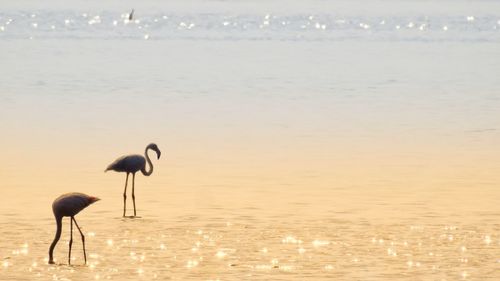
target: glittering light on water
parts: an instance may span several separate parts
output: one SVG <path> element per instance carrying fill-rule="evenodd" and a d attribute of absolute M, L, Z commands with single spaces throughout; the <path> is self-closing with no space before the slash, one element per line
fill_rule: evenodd
<path fill-rule="evenodd" d="M 186 264 L 187 269 L 188 268 L 192 268 L 198 266 L 199 262 L 196 260 L 188 260 Z"/>
<path fill-rule="evenodd" d="M 488 235 L 487 234 L 484 238 L 484 240 L 483 240 L 486 245 L 492 244 L 491 243 L 492 241 L 490 236 Z"/>
<path fill-rule="evenodd" d="M 99 15 L 98 15 L 96 16 L 95 16 L 90 20 L 88 22 L 89 26 L 90 25 L 101 23 L 101 19 Z"/>
<path fill-rule="evenodd" d="M 475 20 L 474 16 L 467 16 L 466 18 L 468 22 L 473 22 Z"/>
<path fill-rule="evenodd" d="M 312 243 L 312 244 L 314 247 L 318 247 L 325 246 L 330 244 L 330 241 L 322 240 L 314 240 Z"/>
<path fill-rule="evenodd" d="M 257 265 L 253 267 L 255 268 L 253 269 L 260 270 L 269 270 L 273 267 L 270 265 Z"/>
<path fill-rule="evenodd" d="M 294 268 L 293 266 L 289 265 L 280 265 L 279 268 L 280 270 L 290 272 L 288 271 L 292 271 Z"/>
<path fill-rule="evenodd" d="M 393 257 L 397 256 L 397 254 L 395 250 L 391 248 L 389 248 L 387 249 L 387 253 L 389 256 L 393 256 Z"/>
<path fill-rule="evenodd" d="M 331 265 L 325 265 L 324 268 L 326 270 L 332 270 L 335 268 Z"/>
<path fill-rule="evenodd" d="M 223 258 L 228 255 L 226 254 L 228 253 L 223 252 L 225 251 L 220 250 L 214 255 L 218 258 Z"/>
<path fill-rule="evenodd" d="M 11 264 L 7 261 L 3 261 L 2 266 L 5 268 L 9 267 L 10 265 Z"/>
<path fill-rule="evenodd" d="M 149 34 L 145 34 L 144 37 L 145 40 L 147 40 L 151 37 L 150 36 Z"/>
<path fill-rule="evenodd" d="M 298 249 L 299 254 L 303 254 L 307 251 L 305 249 L 301 247 L 301 248 Z"/>
<path fill-rule="evenodd" d="M 282 238 L 282 243 L 287 244 L 302 244 L 302 241 L 295 238 L 296 237 L 290 236 L 286 236 L 283 240 Z"/>
<path fill-rule="evenodd" d="M 360 23 L 359 26 L 364 29 L 369 29 L 370 27 L 370 25 L 364 23 Z"/>
<path fill-rule="evenodd" d="M 445 31 L 449 30 L 448 29 L 448 27 L 447 26 L 443 26 L 442 30 L 443 29 Z"/>
<path fill-rule="evenodd" d="M 109 246 L 113 246 L 114 243 L 112 239 L 107 239 L 106 244 Z"/>

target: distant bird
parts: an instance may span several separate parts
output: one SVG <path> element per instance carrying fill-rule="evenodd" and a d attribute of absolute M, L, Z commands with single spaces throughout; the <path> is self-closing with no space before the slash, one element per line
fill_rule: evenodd
<path fill-rule="evenodd" d="M 133 8 L 130 14 L 129 15 L 129 19 L 128 17 L 129 21 L 132 21 L 134 12 L 134 10 Z"/>
<path fill-rule="evenodd" d="M 123 217 L 125 217 L 126 211 L 126 195 L 128 179 L 130 172 L 133 176 L 132 181 L 132 195 L 134 210 L 134 218 L 136 215 L 136 209 L 134 189 L 135 183 L 135 173 L 140 170 L 144 176 L 149 176 L 153 173 L 153 165 L 148 155 L 148 150 L 150 149 L 155 151 L 159 160 L 161 152 L 155 143 L 151 143 L 146 147 L 145 152 L 145 158 L 140 155 L 130 155 L 121 157 L 116 160 L 106 168 L 105 173 L 109 170 L 120 172 L 127 172 L 125 187 L 123 195 L 124 200 Z M 146 160 L 150 167 L 149 171 L 146 171 Z"/>
<path fill-rule="evenodd" d="M 60 238 L 62 230 L 62 221 L 63 217 L 70 217 L 71 226 L 70 229 L 70 236 L 69 247 L 68 264 L 72 263 L 71 262 L 71 249 L 73 240 L 72 236 L 73 228 L 73 221 L 81 234 L 85 263 L 86 265 L 85 238 L 74 217 L 77 214 L 91 204 L 95 203 L 96 201 L 100 200 L 99 198 L 80 193 L 68 193 L 62 195 L 55 199 L 52 205 L 53 212 L 56 220 L 57 228 L 56 234 L 54 239 L 49 249 L 49 264 L 54 264 L 53 255 L 53 251 L 57 243 Z"/>

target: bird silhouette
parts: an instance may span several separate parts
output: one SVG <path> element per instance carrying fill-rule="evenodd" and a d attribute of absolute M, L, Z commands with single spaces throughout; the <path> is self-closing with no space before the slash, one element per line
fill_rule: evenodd
<path fill-rule="evenodd" d="M 126 172 L 126 179 L 124 191 L 123 195 L 124 203 L 123 213 L 123 217 L 125 217 L 126 211 L 126 194 L 129 174 L 132 173 L 132 197 L 134 209 L 134 218 L 136 215 L 136 207 L 134 190 L 135 184 L 135 173 L 140 170 L 144 176 L 149 176 L 153 173 L 153 165 L 148 155 L 148 150 L 150 149 L 156 152 L 158 160 L 160 158 L 161 152 L 155 143 L 151 143 L 146 147 L 145 152 L 145 158 L 140 155 L 130 155 L 121 157 L 116 160 L 106 168 L 105 173 L 109 170 L 120 172 Z M 150 167 L 149 171 L 146 171 L 146 160 Z"/>
<path fill-rule="evenodd" d="M 71 251 L 73 239 L 72 233 L 73 231 L 73 222 L 74 222 L 81 235 L 82 240 L 85 264 L 86 264 L 85 237 L 77 223 L 74 216 L 91 204 L 95 203 L 96 201 L 100 200 L 99 198 L 80 193 L 68 193 L 62 195 L 55 199 L 52 205 L 53 212 L 56 220 L 57 228 L 56 234 L 54 239 L 49 249 L 49 264 L 54 264 L 53 255 L 53 251 L 56 245 L 60 238 L 62 230 L 62 221 L 63 217 L 70 217 L 71 226 L 70 229 L 70 236 L 69 247 L 68 264 L 71 264 Z"/>
<path fill-rule="evenodd" d="M 128 17 L 129 21 L 132 21 L 134 12 L 134 10 L 133 8 L 130 14 L 129 15 L 129 19 Z"/>

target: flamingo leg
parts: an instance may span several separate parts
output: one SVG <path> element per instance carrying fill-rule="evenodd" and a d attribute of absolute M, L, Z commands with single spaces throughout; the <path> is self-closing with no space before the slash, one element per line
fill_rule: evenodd
<path fill-rule="evenodd" d="M 72 218 L 72 222 L 73 220 L 77 228 L 81 235 L 83 247 L 84 257 L 85 264 L 87 264 L 86 258 L 85 241 L 85 237 L 78 225 L 75 219 L 74 218 L 73 216 Z"/>
<path fill-rule="evenodd" d="M 132 195 L 134 210 L 134 218 L 136 215 L 136 209 L 135 196 L 134 192 L 135 182 L 135 173 L 133 173 L 132 186 Z"/>
<path fill-rule="evenodd" d="M 68 263 L 70 266 L 71 262 L 71 254 L 73 239 L 72 235 L 73 227 L 73 217 L 71 217 L 70 224 L 70 235 L 69 248 Z"/>
<path fill-rule="evenodd" d="M 126 199 L 127 195 L 126 197 L 127 185 L 128 181 L 129 173 L 127 173 L 125 187 L 123 195 L 124 203 L 123 213 L 123 217 L 125 217 L 126 211 Z"/>

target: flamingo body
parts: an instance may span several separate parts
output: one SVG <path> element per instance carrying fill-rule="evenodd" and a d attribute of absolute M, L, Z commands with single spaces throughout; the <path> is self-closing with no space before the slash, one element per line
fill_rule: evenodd
<path fill-rule="evenodd" d="M 70 217 L 74 216 L 91 204 L 99 200 L 98 198 L 81 193 L 70 193 L 64 194 L 55 199 L 52 205 L 53 212 L 55 217 L 62 217 L 66 216 Z"/>
<path fill-rule="evenodd" d="M 106 171 L 111 170 L 119 172 L 123 172 L 134 173 L 140 170 L 145 169 L 146 159 L 141 155 L 130 155 L 126 156 L 123 156 L 114 161 L 114 162 L 107 167 Z"/>
<path fill-rule="evenodd" d="M 56 245 L 60 238 L 62 230 L 62 221 L 63 217 L 70 217 L 71 227 L 71 233 L 69 247 L 68 264 L 72 263 L 71 262 L 71 250 L 73 239 L 72 240 L 73 221 L 80 232 L 82 239 L 85 263 L 86 263 L 85 238 L 78 225 L 74 217 L 77 214 L 88 206 L 94 203 L 100 199 L 96 197 L 87 195 L 82 193 L 68 193 L 62 195 L 55 199 L 52 205 L 54 216 L 56 220 L 57 229 L 55 237 L 49 249 L 49 263 L 52 264 L 54 263 L 53 256 L 53 251 Z"/>

